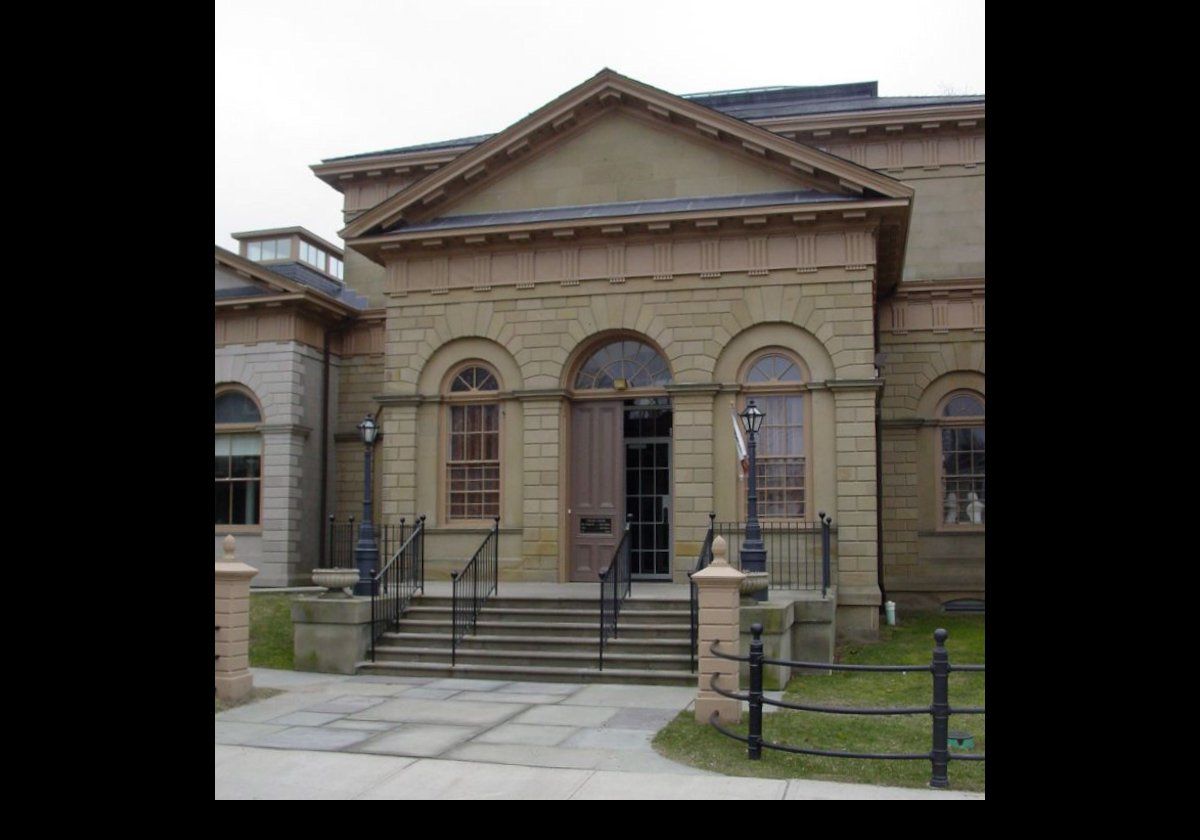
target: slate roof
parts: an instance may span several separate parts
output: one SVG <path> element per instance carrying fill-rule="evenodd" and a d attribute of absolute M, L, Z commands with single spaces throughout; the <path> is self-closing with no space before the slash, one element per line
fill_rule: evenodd
<path fill-rule="evenodd" d="M 835 200 L 840 201 L 860 200 L 861 196 L 851 196 L 807 190 L 790 190 L 752 194 L 659 199 L 557 207 L 440 217 L 431 221 L 400 228 L 405 232 L 428 232 L 480 226 L 575 220 L 688 211 L 743 208 L 789 204 L 809 204 Z"/>
<path fill-rule="evenodd" d="M 873 81 L 820 86 L 790 86 L 685 94 L 681 97 L 742 120 L 858 111 L 896 109 L 958 104 L 984 103 L 984 95 L 927 96 L 919 97 L 878 97 L 878 83 Z M 389 155 L 478 145 L 496 135 L 484 134 L 475 136 L 324 159 L 322 163 L 328 163 Z"/>
<path fill-rule="evenodd" d="M 260 269 L 274 273 L 319 292 L 324 295 L 354 308 L 361 309 L 370 308 L 368 299 L 358 294 L 341 283 L 331 279 L 300 262 L 288 262 L 267 264 L 255 263 Z M 213 290 L 215 299 L 226 299 L 267 296 L 275 293 L 261 287 L 248 285 L 239 287 Z M 231 255 L 236 256 L 231 252 L 225 251 Z"/>

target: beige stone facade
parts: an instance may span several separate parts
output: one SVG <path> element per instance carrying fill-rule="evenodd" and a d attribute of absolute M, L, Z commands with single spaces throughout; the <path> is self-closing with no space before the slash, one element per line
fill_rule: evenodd
<path fill-rule="evenodd" d="M 491 522 L 452 514 L 448 446 L 456 396 L 450 382 L 466 366 L 483 365 L 499 383 L 487 402 L 500 406 L 495 436 L 502 580 L 571 580 L 577 407 L 594 402 L 657 398 L 670 407 L 669 489 L 660 492 L 669 533 L 669 576 L 685 582 L 706 533 L 710 512 L 725 521 L 744 519 L 744 493 L 729 411 L 747 398 L 747 369 L 766 353 L 782 353 L 805 373 L 782 389 L 803 404 L 804 519 L 826 511 L 836 523 L 834 578 L 840 632 L 873 632 L 884 595 L 905 605 L 982 595 L 982 526 L 945 527 L 940 506 L 937 411 L 946 397 L 964 390 L 983 396 L 983 98 L 896 105 L 858 90 L 862 107 L 825 112 L 810 103 L 790 115 L 755 117 L 742 109 L 759 101 L 755 92 L 679 98 L 605 70 L 495 136 L 325 161 L 313 171 L 345 195 L 345 285 L 366 299 L 359 308 L 322 321 L 322 329 L 354 321 L 337 336 L 329 365 L 336 394 L 330 412 L 330 472 L 325 511 L 345 516 L 360 510 L 363 449 L 353 428 L 364 414 L 378 412 L 382 432 L 375 454 L 377 506 L 380 522 L 426 514 L 429 576 L 461 567 Z M 641 341 L 666 361 L 668 379 L 643 386 L 580 387 L 577 373 L 593 352 L 616 340 Z"/>

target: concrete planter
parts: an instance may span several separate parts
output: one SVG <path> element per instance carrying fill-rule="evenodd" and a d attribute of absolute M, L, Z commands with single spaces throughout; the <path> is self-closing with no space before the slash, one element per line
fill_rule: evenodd
<path fill-rule="evenodd" d="M 324 599 L 344 599 L 352 596 L 344 590 L 355 585 L 359 579 L 359 573 L 357 569 L 351 568 L 327 568 L 325 569 L 314 569 L 312 573 L 313 582 L 317 585 L 326 588 L 327 592 L 318 597 Z"/>
<path fill-rule="evenodd" d="M 745 578 L 741 580 L 739 588 L 740 595 L 745 599 L 757 592 L 767 590 L 769 585 L 769 576 L 768 572 L 747 572 L 743 571 Z"/>

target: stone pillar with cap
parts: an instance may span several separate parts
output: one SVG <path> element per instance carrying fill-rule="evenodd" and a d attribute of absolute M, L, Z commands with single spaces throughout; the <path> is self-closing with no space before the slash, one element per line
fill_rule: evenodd
<path fill-rule="evenodd" d="M 222 543 L 223 557 L 215 563 L 215 581 L 216 671 L 215 684 L 218 699 L 237 700 L 249 694 L 254 684 L 248 662 L 250 581 L 259 571 L 235 559 L 235 538 L 228 534 Z"/>
<path fill-rule="evenodd" d="M 725 691 L 738 692 L 740 663 L 713 656 L 710 649 L 714 642 L 719 642 L 721 651 L 733 655 L 739 654 L 740 627 L 739 622 L 740 585 L 746 575 L 728 564 L 726 539 L 717 535 L 712 544 L 713 559 L 710 565 L 691 577 L 698 588 L 699 611 L 698 624 L 698 652 L 699 692 L 695 705 L 696 722 L 707 724 L 714 711 L 718 712 L 718 719 L 724 724 L 740 722 L 741 701 L 724 697 L 710 688 L 712 680 Z"/>

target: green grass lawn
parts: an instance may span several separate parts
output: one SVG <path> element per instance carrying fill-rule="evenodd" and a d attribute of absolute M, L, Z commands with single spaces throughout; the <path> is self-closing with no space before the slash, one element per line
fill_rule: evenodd
<path fill-rule="evenodd" d="M 290 594 L 255 594 L 250 596 L 249 662 L 252 667 L 262 667 L 289 670 L 293 670 L 293 629 L 290 611 L 290 603 L 298 595 Z"/>
<path fill-rule="evenodd" d="M 927 787 L 932 768 L 928 761 L 842 759 L 790 754 L 764 748 L 761 761 L 748 761 L 744 744 L 723 736 L 707 724 L 697 724 L 691 711 L 682 713 L 655 737 L 654 746 L 661 754 L 682 763 L 731 775 L 779 778 L 806 778 L 910 787 Z M 931 719 L 930 715 L 884 716 L 839 715 L 783 710 L 767 713 L 764 706 L 763 735 L 765 741 L 809 748 L 863 752 L 929 752 L 931 745 Z M 984 622 L 981 615 L 902 614 L 897 627 L 881 626 L 879 642 L 839 646 L 836 661 L 849 664 L 908 664 L 928 666 L 933 648 L 933 630 L 943 626 L 949 633 L 947 644 L 951 664 L 983 663 Z M 784 699 L 792 702 L 857 707 L 922 706 L 932 703 L 932 676 L 926 669 L 909 673 L 803 673 L 789 682 Z M 950 673 L 949 696 L 951 706 L 984 706 L 984 676 L 980 673 Z M 981 791 L 984 784 L 984 762 L 951 762 L 948 771 L 951 789 Z M 950 718 L 949 729 L 970 732 L 975 738 L 975 754 L 985 753 L 984 715 L 964 715 Z M 730 729 L 745 736 L 748 718 L 744 712 L 742 723 Z"/>

